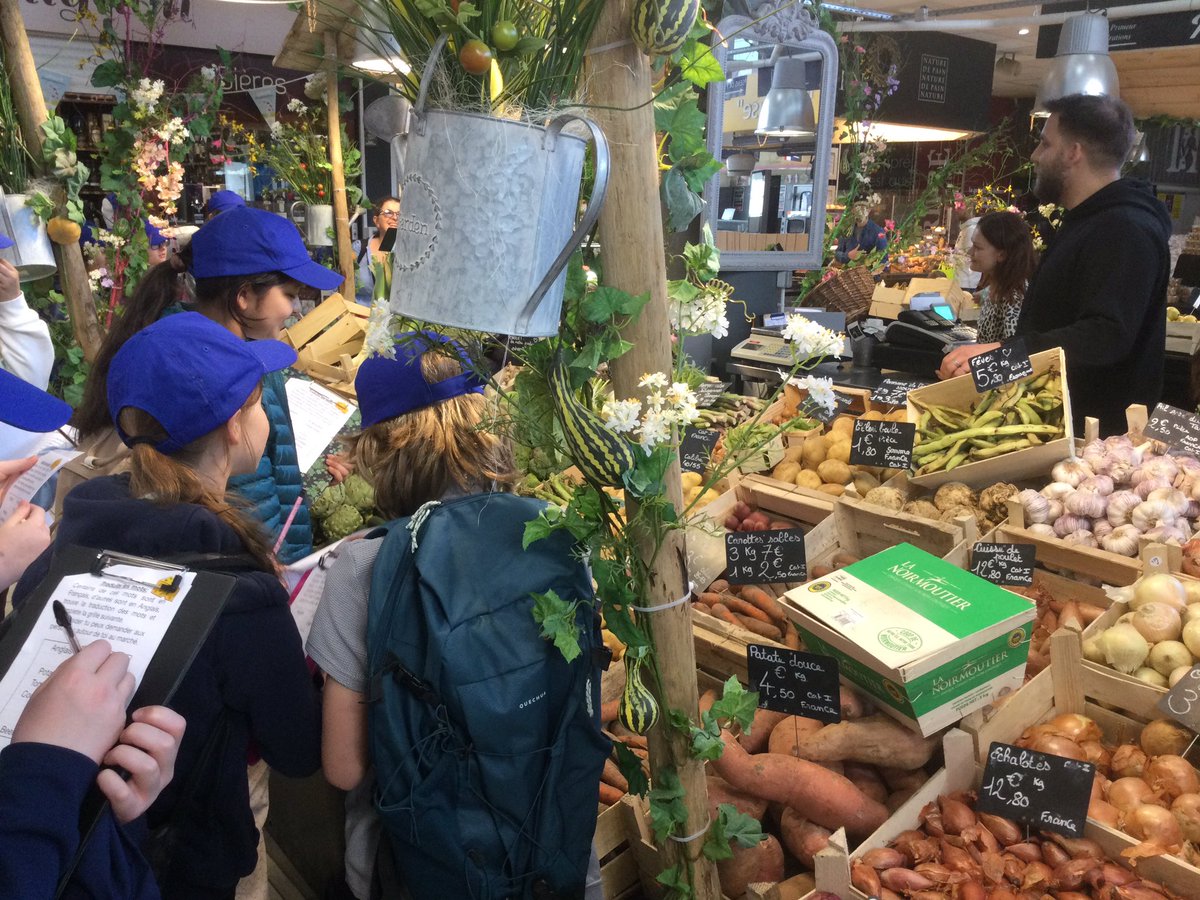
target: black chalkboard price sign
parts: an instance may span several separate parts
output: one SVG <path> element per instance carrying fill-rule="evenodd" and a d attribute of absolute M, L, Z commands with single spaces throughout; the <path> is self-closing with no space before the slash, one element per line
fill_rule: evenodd
<path fill-rule="evenodd" d="M 879 421 L 868 421 L 860 419 L 855 422 L 850 453 L 849 463 L 888 468 L 905 469 L 910 467 L 916 431 L 916 423 Z"/>
<path fill-rule="evenodd" d="M 1177 682 L 1157 704 L 1157 709 L 1194 732 L 1200 731 L 1200 666 L 1196 666 Z"/>
<path fill-rule="evenodd" d="M 713 382 L 705 381 L 700 384 L 696 391 L 696 406 L 699 408 L 710 408 L 716 401 L 730 386 L 730 382 L 717 381 Z"/>
<path fill-rule="evenodd" d="M 1034 828 L 1076 837 L 1083 835 L 1095 769 L 1093 764 L 1025 749 L 994 741 L 990 746 L 976 805 L 976 811 L 998 815 L 1026 824 Z"/>
<path fill-rule="evenodd" d="M 1164 443 L 1175 449 L 1191 455 L 1200 455 L 1200 417 L 1172 406 L 1161 403 L 1155 407 L 1143 432 L 1145 436 Z"/>
<path fill-rule="evenodd" d="M 720 432 L 713 429 L 702 429 L 688 428 L 680 444 L 679 452 L 682 471 L 704 474 L 707 470 L 711 455 L 720 437 Z"/>
<path fill-rule="evenodd" d="M 851 407 L 854 397 L 836 391 L 832 391 L 835 403 L 831 411 L 822 406 L 818 407 L 814 404 L 803 404 L 803 411 L 824 424 L 828 424 Z"/>
<path fill-rule="evenodd" d="M 1033 367 L 1023 341 L 1017 341 L 1009 345 L 972 357 L 969 361 L 970 372 L 977 391 L 981 393 L 1029 376 L 1033 374 Z"/>
<path fill-rule="evenodd" d="M 835 723 L 841 721 L 839 670 L 835 658 L 773 646 L 750 644 L 747 648 L 748 681 L 752 689 L 758 692 L 758 707 L 779 712 L 811 718 L 827 723 Z"/>
<path fill-rule="evenodd" d="M 1017 544 L 977 542 L 972 549 L 971 558 L 971 572 L 979 577 L 998 585 L 1021 586 L 1032 585 L 1036 554 L 1036 546 L 1032 544 Z"/>
<path fill-rule="evenodd" d="M 882 405 L 901 406 L 906 404 L 908 393 L 924 386 L 924 382 L 885 378 L 871 394 L 871 400 Z"/>
<path fill-rule="evenodd" d="M 807 581 L 807 570 L 803 529 L 796 528 L 753 532 L 730 532 L 725 535 L 727 579 L 731 584 L 775 584 Z"/>

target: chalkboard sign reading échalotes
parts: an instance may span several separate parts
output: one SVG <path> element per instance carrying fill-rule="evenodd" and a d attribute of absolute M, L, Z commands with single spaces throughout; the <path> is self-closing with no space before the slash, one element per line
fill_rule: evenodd
<path fill-rule="evenodd" d="M 916 428 L 915 423 L 880 421 L 869 421 L 860 419 L 855 422 L 849 459 L 849 463 L 888 468 L 907 469 L 911 464 Z"/>
<path fill-rule="evenodd" d="M 977 542 L 971 550 L 971 572 L 979 577 L 998 585 L 1021 586 L 1030 586 L 1033 582 L 1033 573 L 1036 556 L 1036 546 L 1032 544 L 1016 544 Z"/>
<path fill-rule="evenodd" d="M 975 810 L 1008 818 L 1038 829 L 1076 837 L 1083 835 L 1095 769 L 1094 764 L 1024 749 L 995 741 L 990 746 Z"/>
<path fill-rule="evenodd" d="M 751 532 L 730 532 L 725 535 L 727 571 L 727 580 L 732 584 L 776 584 L 807 581 L 807 572 L 804 533 L 801 528 Z"/>
<path fill-rule="evenodd" d="M 1162 442 L 1175 449 L 1193 456 L 1200 456 L 1200 417 L 1169 405 L 1160 403 L 1155 407 L 1143 432 L 1146 437 Z"/>
<path fill-rule="evenodd" d="M 747 648 L 748 681 L 752 689 L 757 691 L 759 708 L 810 718 L 827 723 L 835 723 L 841 721 L 839 673 L 838 664 L 834 658 L 774 646 L 750 644 Z"/>
<path fill-rule="evenodd" d="M 707 470 L 712 452 L 720 437 L 720 432 L 713 429 L 702 429 L 688 428 L 680 444 L 679 452 L 682 471 L 697 473 L 703 475 Z"/>
<path fill-rule="evenodd" d="M 981 393 L 1029 376 L 1033 374 L 1033 367 L 1023 341 L 1016 341 L 1008 345 L 970 358 L 969 365 L 971 373 L 977 392 Z"/>
<path fill-rule="evenodd" d="M 1182 678 L 1171 689 L 1157 704 L 1157 709 L 1174 719 L 1193 732 L 1200 731 L 1200 666 L 1195 666 Z"/>

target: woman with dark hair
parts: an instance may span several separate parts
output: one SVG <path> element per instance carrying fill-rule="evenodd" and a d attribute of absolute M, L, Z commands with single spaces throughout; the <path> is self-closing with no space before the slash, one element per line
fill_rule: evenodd
<path fill-rule="evenodd" d="M 374 233 L 362 247 L 357 258 L 359 270 L 356 297 L 359 302 L 370 303 L 374 287 L 374 275 L 371 268 L 373 263 L 387 264 L 388 253 L 379 249 L 383 238 L 386 232 L 397 227 L 400 210 L 400 201 L 398 197 L 389 195 L 376 199 L 373 204 L 372 213 Z"/>
<path fill-rule="evenodd" d="M 982 343 L 1004 341 L 1015 332 L 1026 290 L 1035 265 L 1034 249 L 1029 229 L 1023 218 L 1015 212 L 989 212 L 981 217 L 974 231 L 968 251 L 973 271 L 980 273 L 980 290 L 974 295 L 980 307 L 978 341 Z"/>

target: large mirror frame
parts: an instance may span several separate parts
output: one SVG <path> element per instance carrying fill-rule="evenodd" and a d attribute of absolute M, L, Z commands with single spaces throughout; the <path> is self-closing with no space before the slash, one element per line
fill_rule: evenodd
<path fill-rule="evenodd" d="M 733 37 L 770 44 L 784 45 L 790 50 L 820 54 L 822 75 L 815 143 L 813 150 L 812 193 L 808 249 L 802 252 L 776 250 L 744 251 L 725 249 L 720 252 L 722 271 L 781 271 L 820 268 L 823 262 L 826 206 L 831 160 L 838 73 L 838 50 L 831 36 L 820 29 L 811 9 L 792 0 L 764 0 L 748 6 L 751 17 L 736 15 L 724 17 L 718 25 L 718 33 L 727 39 L 715 45 L 713 51 L 728 79 L 737 73 L 729 72 L 730 41 Z M 723 146 L 725 85 L 724 81 L 708 85 L 708 151 L 719 160 L 724 160 Z M 702 222 L 710 227 L 716 240 L 720 219 L 719 198 L 722 169 L 705 186 Z"/>

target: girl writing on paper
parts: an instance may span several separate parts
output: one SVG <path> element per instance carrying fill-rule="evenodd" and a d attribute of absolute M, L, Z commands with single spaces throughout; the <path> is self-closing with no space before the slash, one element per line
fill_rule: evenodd
<path fill-rule="evenodd" d="M 167 317 L 130 337 L 112 358 L 107 375 L 107 402 L 120 438 L 131 451 L 129 473 L 89 480 L 68 495 L 54 544 L 29 569 L 16 588 L 15 603 L 21 604 L 46 574 L 54 546 L 76 544 L 161 559 L 200 554 L 217 556 L 210 568 L 237 573 L 238 584 L 175 694 L 174 707 L 188 721 L 174 781 L 147 813 L 153 846 L 161 857 L 157 868 L 164 898 L 233 898 L 238 880 L 255 869 L 258 835 L 250 804 L 245 756 L 253 744 L 270 767 L 293 778 L 310 774 L 319 766 L 320 700 L 306 667 L 301 642 L 266 534 L 225 492 L 231 478 L 257 468 L 271 430 L 262 400 L 263 378 L 295 362 L 295 351 L 276 340 L 246 341 L 200 314 L 188 312 Z"/>

